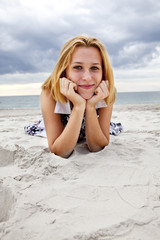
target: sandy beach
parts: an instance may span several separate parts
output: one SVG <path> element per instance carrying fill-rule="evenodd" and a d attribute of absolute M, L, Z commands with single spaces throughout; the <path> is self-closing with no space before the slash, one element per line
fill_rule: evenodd
<path fill-rule="evenodd" d="M 41 110 L 0 110 L 0 240 L 7 240 L 106 240 L 110 239 L 123 240 L 160 240 L 160 104 L 148 105 L 115 105 L 113 111 L 112 122 L 121 122 L 123 126 L 123 132 L 118 136 L 110 136 L 110 145 L 98 153 L 90 153 L 87 148 L 85 142 L 78 144 L 74 152 L 68 159 L 64 159 L 49 152 L 46 138 L 28 136 L 22 128 L 29 123 L 34 123 L 41 118 Z"/>

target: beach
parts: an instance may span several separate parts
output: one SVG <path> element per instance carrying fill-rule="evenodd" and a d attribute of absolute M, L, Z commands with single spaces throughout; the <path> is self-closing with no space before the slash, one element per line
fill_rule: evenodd
<path fill-rule="evenodd" d="M 115 105 L 113 110 L 112 121 L 116 123 L 121 122 L 124 130 L 117 136 L 110 135 L 110 144 L 100 152 L 92 153 L 88 151 L 85 141 L 78 143 L 73 153 L 68 159 L 61 158 L 49 152 L 46 138 L 31 136 L 27 135 L 24 131 L 24 126 L 28 124 L 37 122 L 41 117 L 41 111 L 37 109 L 0 110 L 0 230 L 0 240 L 7 240 L 106 240 L 110 239 L 123 240 L 160 240 L 160 104 L 137 104 L 133 105 Z"/>

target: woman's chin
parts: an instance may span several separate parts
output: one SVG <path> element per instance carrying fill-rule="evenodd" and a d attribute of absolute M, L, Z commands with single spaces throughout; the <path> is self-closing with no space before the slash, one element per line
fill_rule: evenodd
<path fill-rule="evenodd" d="M 83 99 L 88 100 L 91 98 L 92 98 L 93 94 L 92 95 L 90 94 L 80 94 L 80 95 Z"/>

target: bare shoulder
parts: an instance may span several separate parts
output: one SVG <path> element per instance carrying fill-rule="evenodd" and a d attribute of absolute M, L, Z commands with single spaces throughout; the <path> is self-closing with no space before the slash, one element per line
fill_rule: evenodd
<path fill-rule="evenodd" d="M 48 109 L 49 110 L 53 112 L 54 112 L 54 110 L 56 102 L 51 95 L 49 90 L 42 90 L 41 95 L 40 93 L 40 98 L 42 113 L 45 111 L 45 113 Z"/>
<path fill-rule="evenodd" d="M 48 143 L 50 149 L 52 149 L 52 145 L 57 138 L 62 132 L 64 128 L 64 127 L 61 120 L 60 114 L 58 114 L 54 113 L 56 102 L 53 98 L 48 90 L 43 90 L 40 97 L 42 114 L 43 116 L 45 127 L 47 135 Z"/>
<path fill-rule="evenodd" d="M 113 105 L 110 105 L 104 108 L 100 108 L 98 111 L 99 117 L 99 123 L 103 132 L 107 138 L 108 140 L 109 138 L 109 134 L 110 124 L 112 113 Z"/>
<path fill-rule="evenodd" d="M 99 116 L 103 116 L 106 115 L 107 117 L 107 115 L 110 116 L 111 116 L 113 108 L 113 105 L 109 105 L 106 107 L 98 109 L 98 112 Z"/>
<path fill-rule="evenodd" d="M 41 103 L 42 102 L 46 100 L 52 100 L 53 99 L 49 90 L 45 89 L 47 90 L 42 90 L 40 96 Z"/>
<path fill-rule="evenodd" d="M 112 114 L 113 105 L 108 105 L 107 107 L 98 109 L 99 121 L 100 123 L 105 125 L 110 123 L 111 118 Z"/>

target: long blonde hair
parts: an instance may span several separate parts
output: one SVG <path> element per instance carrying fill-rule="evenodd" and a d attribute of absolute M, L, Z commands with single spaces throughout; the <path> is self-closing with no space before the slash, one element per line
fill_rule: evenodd
<path fill-rule="evenodd" d="M 101 55 L 102 59 L 103 76 L 103 80 L 108 80 L 109 82 L 109 95 L 105 100 L 106 104 L 110 105 L 114 103 L 116 95 L 116 90 L 114 84 L 114 80 L 112 68 L 110 63 L 108 54 L 103 44 L 96 38 L 83 35 L 80 35 L 73 38 L 66 42 L 60 52 L 59 58 L 55 67 L 52 73 L 48 78 L 42 85 L 42 89 L 48 89 L 50 92 L 52 97 L 57 101 L 57 100 L 61 102 L 62 103 L 66 103 L 67 101 L 66 97 L 60 93 L 59 79 L 62 77 L 65 77 L 65 73 L 66 69 L 70 63 L 72 53 L 73 53 L 76 47 L 81 46 L 90 47 L 94 47 L 98 49 Z"/>

